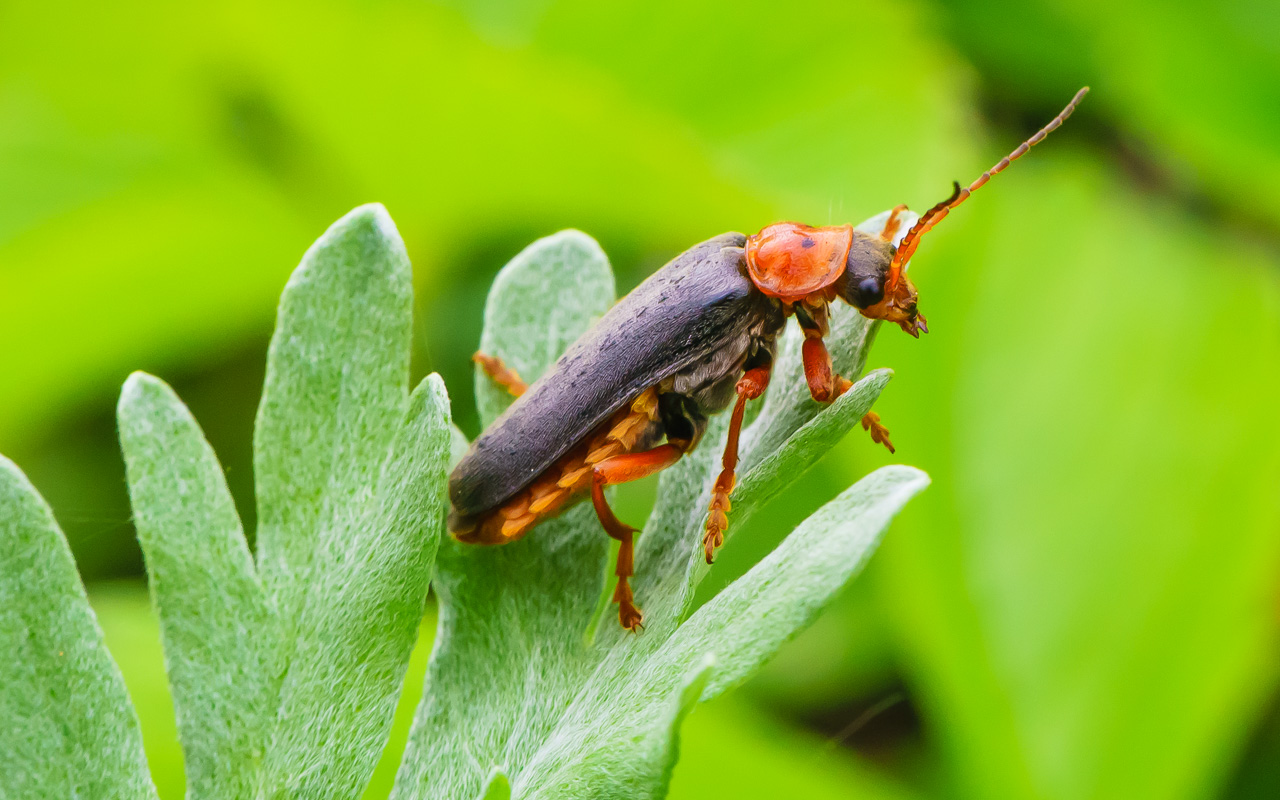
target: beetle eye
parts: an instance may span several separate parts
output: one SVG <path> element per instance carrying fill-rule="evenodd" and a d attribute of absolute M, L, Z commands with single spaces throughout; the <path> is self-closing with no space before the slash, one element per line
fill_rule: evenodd
<path fill-rule="evenodd" d="M 878 303 L 883 299 L 884 293 L 883 285 L 879 279 L 874 277 L 867 277 L 857 284 L 853 294 L 853 303 L 857 308 L 865 309 Z"/>

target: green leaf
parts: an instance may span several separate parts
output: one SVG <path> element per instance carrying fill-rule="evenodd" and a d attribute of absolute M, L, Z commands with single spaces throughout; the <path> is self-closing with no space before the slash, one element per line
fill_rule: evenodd
<path fill-rule="evenodd" d="M 278 722 L 265 754 L 263 784 L 265 794 L 339 797 L 359 794 L 384 744 L 424 604 L 443 517 L 443 489 L 450 439 L 448 401 L 438 377 L 431 376 L 408 397 L 412 301 L 411 269 L 397 230 L 381 205 L 360 206 L 332 226 L 306 254 L 282 295 L 278 326 L 272 342 L 254 442 L 259 514 L 259 562 L 263 583 L 282 620 L 278 643 L 284 676 L 279 691 Z"/>
<path fill-rule="evenodd" d="M 733 501 L 737 507 L 759 508 L 801 477 L 816 460 L 828 450 L 832 441 L 837 441 L 858 426 L 892 376 L 892 370 L 880 369 L 865 376 L 832 404 L 826 413 L 819 414 L 793 433 L 778 449 L 767 452 L 734 491 Z"/>
<path fill-rule="evenodd" d="M 370 499 L 343 510 L 347 525 L 323 553 L 323 567 L 314 569 L 299 624 L 296 648 L 280 691 L 279 720 L 264 767 L 267 790 L 285 796 L 358 797 L 375 765 L 386 740 L 426 600 L 429 581 L 444 518 L 444 487 L 449 451 L 449 411 L 447 395 L 438 376 L 431 375 L 413 393 L 407 419 L 381 469 Z"/>
<path fill-rule="evenodd" d="M 518 542 L 496 548 L 462 545 L 449 537 L 442 542 L 434 587 L 441 609 L 437 640 L 427 678 L 427 694 L 419 708 L 393 797 L 473 797 L 479 794 L 495 766 L 514 779 L 556 717 L 556 706 L 572 693 L 588 666 L 582 640 L 604 586 L 604 561 L 609 548 L 590 508 L 581 504 Z M 580 232 L 568 231 L 535 242 L 509 263 L 496 280 L 487 309 L 481 351 L 498 356 L 531 383 L 614 301 L 614 279 L 598 245 Z M 495 388 L 479 383 L 478 392 L 486 424 L 507 404 Z M 457 752 L 471 753 L 469 758 L 455 758 Z"/>
<path fill-rule="evenodd" d="M 284 291 L 255 439 L 261 522 L 258 566 L 250 556 L 221 468 L 190 414 L 166 385 L 139 374 L 126 383 L 120 405 L 120 427 L 138 526 L 163 630 L 166 656 L 188 771 L 189 797 L 356 797 L 362 791 L 384 746 L 424 607 L 444 516 L 446 471 L 454 441 L 447 397 L 439 376 L 431 375 L 408 394 L 411 274 L 398 233 L 382 208 L 367 205 L 342 218 L 310 249 Z"/>
<path fill-rule="evenodd" d="M 775 551 L 692 615 L 673 636 L 666 649 L 665 658 L 686 664 L 703 652 L 716 652 L 721 663 L 705 695 L 709 699 L 746 677 L 795 632 L 807 626 L 840 589 L 859 572 L 874 551 L 893 516 L 930 482 L 923 472 L 903 465 L 879 469 L 838 496 L 801 524 Z M 731 650 L 722 652 L 726 643 L 734 643 Z"/>
<path fill-rule="evenodd" d="M 392 221 L 380 205 L 358 207 L 334 224 L 306 253 L 282 294 L 277 326 L 271 342 L 265 383 L 254 434 L 254 461 L 258 519 L 258 561 L 268 593 L 276 602 L 288 628 L 304 604 L 312 573 L 324 568 L 312 559 L 337 543 L 351 520 L 341 518 L 348 505 L 367 500 L 393 436 L 404 415 L 408 387 L 412 299 L 411 275 L 406 252 Z"/>
<path fill-rule="evenodd" d="M 147 770 L 138 722 L 120 674 L 104 646 L 102 634 L 76 572 L 72 556 L 47 504 L 13 463 L 0 456 L 0 652 L 5 653 L 4 675 L 0 683 L 0 754 L 4 796 L 54 798 L 77 797 L 156 798 Z"/>
<path fill-rule="evenodd" d="M 166 665 L 183 748 L 189 798 L 237 798 L 255 795 L 265 746 L 274 722 L 279 670 L 274 642 L 280 623 L 263 591 L 219 463 L 193 417 L 169 387 L 154 377 L 136 372 L 125 384 L 119 404 L 119 425 L 138 537 L 144 552 L 153 601 L 159 612 Z"/>
<path fill-rule="evenodd" d="M 882 471 L 845 494 L 790 538 L 787 546 L 682 626 L 692 588 L 703 574 L 690 568 L 700 557 L 701 526 L 726 433 L 722 414 L 711 425 L 700 448 L 665 473 L 655 510 L 640 540 L 637 569 L 638 600 L 646 610 L 646 629 L 637 636 L 623 633 L 610 612 L 593 628 L 591 618 L 607 588 L 607 539 L 588 504 L 581 504 L 517 542 L 492 549 L 446 542 L 438 566 L 440 622 L 426 687 L 393 794 L 394 798 L 475 798 L 489 785 L 492 770 L 500 769 L 518 798 L 662 797 L 669 783 L 680 721 L 711 686 L 716 692 L 737 681 L 809 621 L 864 562 L 893 515 L 927 480 L 909 468 Z M 500 272 L 487 306 L 482 348 L 532 380 L 607 306 L 613 291 L 604 258 L 580 258 L 576 273 L 551 243 L 574 232 L 539 241 Z M 777 376 L 744 440 L 777 436 L 776 461 L 745 450 L 743 485 L 756 488 L 732 517 L 740 521 L 752 504 L 803 471 L 866 411 L 888 378 L 887 371 L 870 376 L 842 402 L 827 410 L 807 399 L 796 347 L 780 354 Z M 830 344 L 850 378 L 860 369 L 875 327 L 842 314 Z M 477 385 L 483 416 L 490 420 L 506 403 L 482 376 Z M 739 614 L 753 623 L 736 625 Z"/>

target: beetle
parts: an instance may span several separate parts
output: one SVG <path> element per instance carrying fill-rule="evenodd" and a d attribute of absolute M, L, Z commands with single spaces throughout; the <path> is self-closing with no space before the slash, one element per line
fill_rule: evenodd
<path fill-rule="evenodd" d="M 852 225 L 813 227 L 789 221 L 770 225 L 751 236 L 727 232 L 696 245 L 673 259 L 616 304 L 530 387 L 498 359 L 478 352 L 474 358 L 481 368 L 518 398 L 471 446 L 449 477 L 449 530 L 462 542 L 495 545 L 519 540 L 538 522 L 589 496 L 606 534 L 619 541 L 614 597 L 622 627 L 634 631 L 643 625 L 629 582 L 634 570 L 634 529 L 616 518 L 602 493 L 606 486 L 639 479 L 668 467 L 699 444 L 711 415 L 733 405 L 721 471 L 713 488 L 702 544 L 708 564 L 724 540 L 738 456 L 738 441 L 747 402 L 760 397 L 768 385 L 778 334 L 793 315 L 804 333 L 802 355 L 807 385 L 816 402 L 831 403 L 853 384 L 835 373 L 825 344 L 830 304 L 839 298 L 869 318 L 893 322 L 915 338 L 929 329 L 918 307 L 918 291 L 904 271 L 922 236 L 990 179 L 1061 125 L 1089 89 L 1085 86 L 1052 121 L 963 190 L 957 182 L 951 195 L 921 216 L 895 248 L 899 206 L 878 236 L 856 231 Z M 894 451 L 889 435 L 874 412 L 861 419 L 875 441 Z"/>

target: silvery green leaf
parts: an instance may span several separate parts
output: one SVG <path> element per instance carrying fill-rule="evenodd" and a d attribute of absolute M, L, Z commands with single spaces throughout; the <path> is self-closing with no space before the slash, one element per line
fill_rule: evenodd
<path fill-rule="evenodd" d="M 101 630 L 87 599 L 65 539 L 46 503 L 17 466 L 0 456 L 0 649 L 6 656 L 0 691 L 0 762 L 3 766 L 0 789 L 5 797 L 103 797 L 145 800 L 157 797 L 147 771 L 138 720 L 118 669 L 106 650 Z"/>
<path fill-rule="evenodd" d="M 445 541 L 438 565 L 439 627 L 424 695 L 393 792 L 394 798 L 474 798 L 507 782 L 514 798 L 663 797 L 677 756 L 679 723 L 698 701 L 737 682 L 810 621 L 861 568 L 895 513 L 928 482 L 923 473 L 902 466 L 882 469 L 842 494 L 800 527 L 778 551 L 687 620 L 690 597 L 702 575 L 700 538 L 711 485 L 719 471 L 727 414 L 713 419 L 701 446 L 663 474 L 657 504 L 639 540 L 635 586 L 646 615 L 644 632 L 629 635 L 618 627 L 612 606 L 593 624 L 612 587 L 608 541 L 588 503 L 577 506 L 515 543 L 491 549 Z M 488 300 L 481 351 L 501 358 L 530 383 L 613 302 L 613 280 L 597 247 L 581 234 L 568 232 L 536 242 L 501 271 Z M 783 344 L 772 384 L 744 440 L 741 476 L 730 528 L 810 466 L 869 409 L 891 373 L 872 373 L 828 409 L 811 401 L 803 379 L 797 346 Z M 859 373 L 876 327 L 848 309 L 836 313 L 829 345 L 838 370 L 852 379 Z M 483 420 L 490 421 L 509 403 L 502 389 L 477 372 L 477 392 Z M 865 223 L 878 231 L 886 214 Z"/>

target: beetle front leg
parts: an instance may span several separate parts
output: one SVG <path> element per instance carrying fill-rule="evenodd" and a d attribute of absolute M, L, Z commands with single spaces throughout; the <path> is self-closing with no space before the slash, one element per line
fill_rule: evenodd
<path fill-rule="evenodd" d="M 618 580 L 612 600 L 619 605 L 619 623 L 630 632 L 642 627 L 642 612 L 635 605 L 629 581 L 634 572 L 634 535 L 637 530 L 621 522 L 612 511 L 604 496 L 604 486 L 637 480 L 671 466 L 683 455 L 683 451 L 674 444 L 666 444 L 644 452 L 618 455 L 604 459 L 593 467 L 591 497 L 597 516 L 608 535 L 620 542 L 615 571 Z"/>
<path fill-rule="evenodd" d="M 900 204 L 892 209 L 880 234 L 880 238 L 885 241 L 892 243 L 896 235 L 899 225 L 899 218 L 901 213 L 909 209 L 905 204 Z"/>
<path fill-rule="evenodd" d="M 812 396 L 815 401 L 822 403 L 832 402 L 851 388 L 852 383 L 844 377 L 833 374 L 830 354 L 825 345 L 820 331 L 804 327 L 805 340 L 802 347 L 803 362 L 806 379 Z M 874 442 L 882 444 L 892 453 L 896 451 L 889 437 L 889 431 L 880 422 L 879 415 L 869 411 L 861 420 L 863 428 L 869 431 Z"/>
<path fill-rule="evenodd" d="M 735 471 L 738 459 L 738 444 L 747 401 L 761 396 L 767 387 L 771 372 L 771 365 L 749 369 L 739 381 L 736 388 L 737 399 L 732 413 L 727 441 L 722 460 L 722 470 L 713 488 L 703 542 L 706 561 L 709 565 L 713 562 L 715 550 L 723 544 L 728 522 L 727 514 L 731 507 L 729 498 L 736 481 Z"/>
<path fill-rule="evenodd" d="M 486 374 L 515 397 L 519 397 L 527 390 L 528 386 L 520 377 L 516 371 L 507 366 L 500 358 L 488 355 L 482 352 L 476 352 L 472 357 L 473 362 L 479 365 Z"/>

